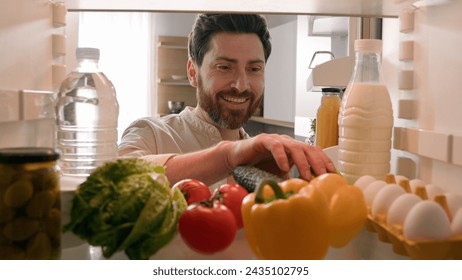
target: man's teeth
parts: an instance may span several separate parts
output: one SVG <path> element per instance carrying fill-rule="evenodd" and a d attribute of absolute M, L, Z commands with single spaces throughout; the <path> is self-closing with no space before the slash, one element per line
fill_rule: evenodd
<path fill-rule="evenodd" d="M 243 103 L 247 101 L 247 98 L 242 97 L 238 97 L 224 96 L 223 99 L 229 102 L 238 103 Z"/>

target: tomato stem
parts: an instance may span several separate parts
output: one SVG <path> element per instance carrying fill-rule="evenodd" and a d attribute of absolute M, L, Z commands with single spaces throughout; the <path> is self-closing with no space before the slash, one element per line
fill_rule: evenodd
<path fill-rule="evenodd" d="M 219 190 L 216 190 L 212 196 L 211 196 L 209 200 L 211 201 L 218 200 L 220 203 L 221 201 L 221 199 L 223 195 Z"/>
<path fill-rule="evenodd" d="M 207 199 L 209 200 L 204 200 L 199 202 L 199 204 L 204 206 L 207 207 L 212 208 L 213 206 L 213 204 L 214 200 L 212 199 Z"/>

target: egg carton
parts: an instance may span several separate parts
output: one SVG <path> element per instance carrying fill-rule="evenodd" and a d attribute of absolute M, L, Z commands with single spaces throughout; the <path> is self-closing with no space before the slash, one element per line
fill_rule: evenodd
<path fill-rule="evenodd" d="M 441 241 L 416 241 L 408 240 L 403 236 L 401 227 L 397 225 L 389 225 L 384 222 L 386 220 L 382 217 L 372 217 L 369 213 L 365 228 L 376 233 L 380 241 L 390 243 L 394 252 L 400 255 L 406 256 L 416 260 L 432 260 L 455 259 L 459 260 L 462 259 L 462 236 L 453 237 L 449 239 Z"/>

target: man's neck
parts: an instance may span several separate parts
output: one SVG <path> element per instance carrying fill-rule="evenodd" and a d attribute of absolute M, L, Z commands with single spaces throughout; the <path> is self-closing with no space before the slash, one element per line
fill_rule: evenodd
<path fill-rule="evenodd" d="M 229 140 L 233 141 L 236 140 L 240 140 L 242 136 L 240 134 L 240 129 L 229 129 L 221 127 L 210 119 L 207 113 L 197 106 L 193 111 L 194 114 L 202 120 L 212 125 L 218 129 L 220 133 L 223 140 Z"/>

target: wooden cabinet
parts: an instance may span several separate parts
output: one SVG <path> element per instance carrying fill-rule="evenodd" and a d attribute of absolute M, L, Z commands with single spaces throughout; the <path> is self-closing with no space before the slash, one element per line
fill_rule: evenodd
<path fill-rule="evenodd" d="M 187 76 L 187 62 L 188 58 L 187 41 L 187 37 L 158 36 L 157 53 L 156 85 L 157 93 L 157 111 L 159 115 L 164 115 L 169 113 L 168 105 L 167 104 L 169 100 L 178 101 L 184 101 L 186 106 L 196 106 L 196 100 L 195 89 L 189 83 Z"/>

